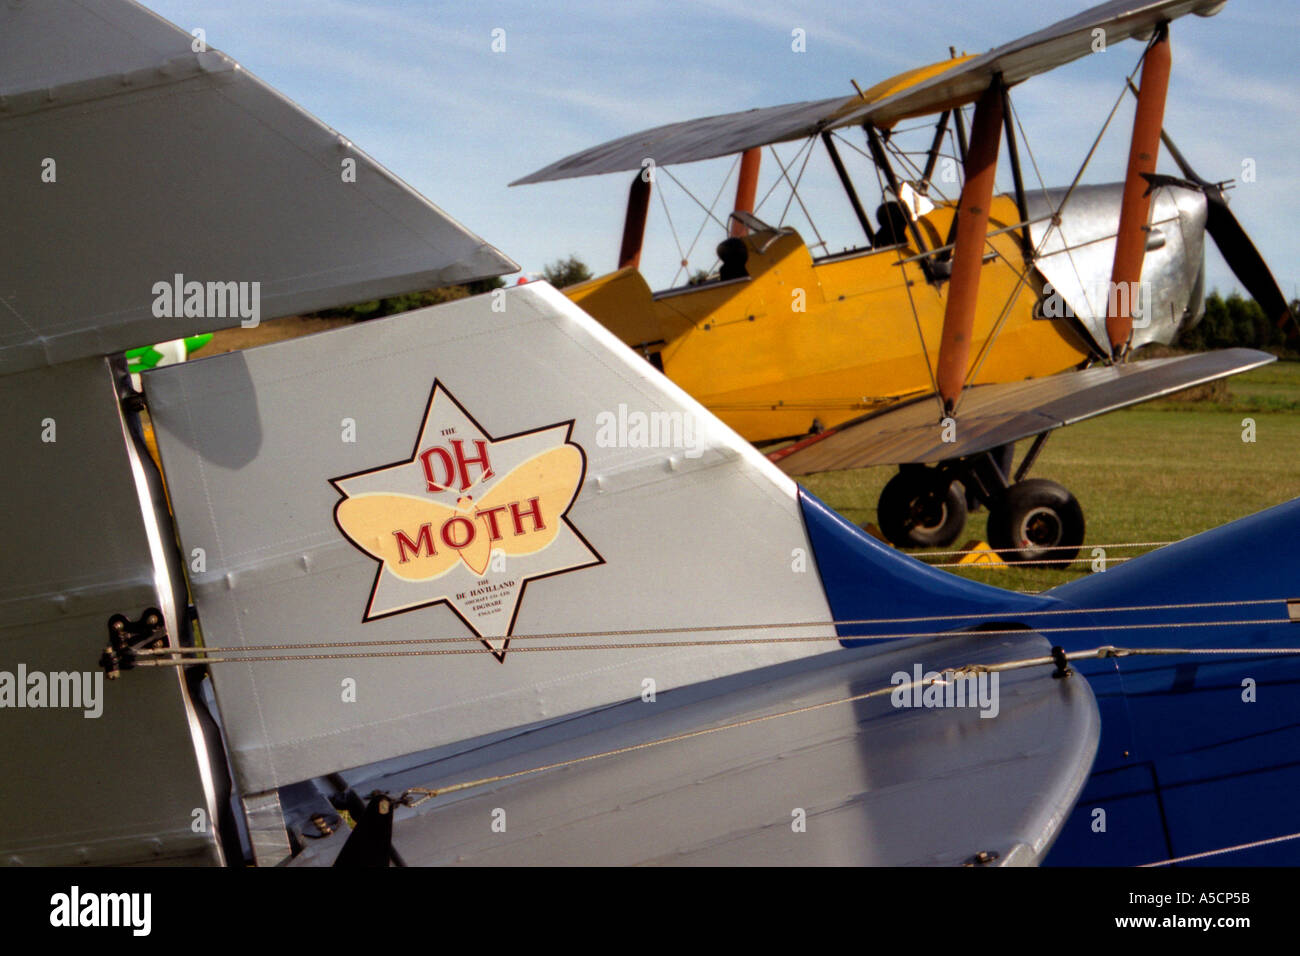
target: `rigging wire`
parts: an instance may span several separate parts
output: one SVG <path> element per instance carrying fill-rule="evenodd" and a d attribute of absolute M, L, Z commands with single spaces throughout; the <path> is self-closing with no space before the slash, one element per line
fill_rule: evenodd
<path fill-rule="evenodd" d="M 731 167 L 720 185 L 708 210 L 711 216 L 729 181 L 733 172 L 737 169 L 740 159 L 739 154 L 733 161 Z M 684 259 L 688 260 L 709 222 L 709 216 L 702 220 L 699 228 L 685 254 Z"/>
<path fill-rule="evenodd" d="M 959 567 L 980 570 L 1009 569 L 1019 566 L 1029 566 L 1040 567 L 1044 565 L 1060 565 L 1052 570 L 1065 570 L 1068 566 L 1077 562 L 1087 563 L 1091 558 L 1078 556 L 1071 558 L 1051 559 L 1047 558 L 1011 559 L 1002 558 L 998 563 L 987 563 L 952 561 L 946 562 L 924 562 L 932 567 L 947 568 Z M 1123 563 L 1134 559 L 1133 557 L 1106 558 L 1107 565 Z M 994 553 L 992 548 L 987 551 L 977 551 L 972 553 L 983 554 Z"/>
<path fill-rule="evenodd" d="M 1060 231 L 1060 217 L 1127 93 L 1129 84 L 1140 68 L 1154 40 L 1154 35 L 1126 80 L 1121 92 L 1061 201 L 1054 211 L 1051 220 L 1042 237 L 1033 250 L 1031 261 L 1037 261 L 1054 230 Z M 965 395 L 965 390 L 978 376 L 991 351 L 996 339 L 1025 286 L 1029 277 L 1029 266 L 1022 271 L 1009 259 L 995 249 L 994 251 L 1018 276 L 1017 282 L 1009 294 L 1001 312 L 970 370 L 964 379 L 962 392 L 958 397 L 953 410 L 954 416 Z M 1071 255 L 1070 260 L 1078 277 L 1078 271 Z M 1062 243 L 1067 244 L 1062 231 Z M 992 246 L 986 235 L 986 245 Z M 1027 140 L 1022 129 L 1022 139 Z"/>
<path fill-rule="evenodd" d="M 1060 217 L 1064 204 L 1064 196 L 1061 206 L 1054 210 L 1049 224 L 1044 233 L 1049 233 L 1054 227 L 1060 232 L 1062 248 L 1081 289 L 1086 288 L 1077 263 L 1073 256 L 1074 247 L 1068 242 L 1060 225 Z M 1039 188 L 1045 200 L 1047 196 L 1048 190 L 1027 134 L 1013 105 L 1008 97 L 1008 103 L 1011 107 L 1013 118 L 1020 132 L 1020 136 L 1039 184 Z M 1079 175 L 1083 174 L 1081 168 Z"/>
<path fill-rule="evenodd" d="M 812 153 L 811 147 L 807 152 L 798 176 L 795 181 L 791 181 L 787 170 L 773 148 L 771 151 L 781 170 L 782 175 L 791 186 L 791 194 L 781 215 L 778 225 L 782 224 L 789 209 L 792 200 L 797 200 L 817 239 L 820 246 L 826 248 L 826 243 L 798 193 L 797 189 Z M 809 143 L 813 142 L 811 137 Z"/>
<path fill-rule="evenodd" d="M 671 285 L 676 286 L 678 278 L 684 270 L 689 269 L 689 253 L 693 248 L 709 219 L 717 223 L 726 231 L 726 224 L 717 219 L 712 206 L 707 207 L 666 167 L 655 167 L 661 170 L 694 202 L 704 210 L 706 217 L 689 249 L 684 251 L 672 222 L 666 201 L 663 194 L 664 190 L 659 190 L 659 196 L 670 226 L 680 257 L 680 264 L 673 277 Z M 715 206 L 725 187 L 726 179 L 715 196 L 713 205 Z"/>
<path fill-rule="evenodd" d="M 911 290 L 912 281 L 907 276 L 907 265 L 903 254 L 904 244 L 895 245 L 897 264 L 900 272 L 923 356 L 931 383 L 933 396 L 939 408 L 941 420 L 945 415 L 946 410 L 939 392 L 935 367 L 930 358 L 930 354 L 926 344 L 916 303 Z M 882 172 L 872 156 L 871 160 L 882 196 L 885 196 L 885 185 Z M 918 248 L 918 253 L 925 251 Z"/>
<path fill-rule="evenodd" d="M 1137 74 L 1141 67 L 1147 54 L 1155 40 L 1154 35 L 1132 70 L 1126 79 L 1119 96 L 1113 106 L 1087 153 L 1056 211 L 1058 217 L 1065 207 L 1079 183 L 1087 167 L 1090 163 L 1102 139 L 1106 133 L 1128 91 L 1128 85 Z"/>
<path fill-rule="evenodd" d="M 1260 840 L 1187 855 L 1139 865 L 1139 868 L 1153 868 L 1177 864 L 1244 850 L 1300 839 L 1300 832 Z"/>
<path fill-rule="evenodd" d="M 922 558 L 944 556 L 964 555 L 969 554 L 1020 550 L 1016 548 L 1004 549 L 990 549 L 976 548 L 969 549 L 926 552 L 916 556 Z M 1100 544 L 1090 545 L 1094 548 L 1113 549 L 1147 547 L 1163 547 L 1175 542 L 1159 541 L 1157 542 L 1139 542 Z M 1059 545 L 1055 546 L 1045 546 L 1039 549 L 1045 551 L 1070 549 L 1073 545 Z"/>
<path fill-rule="evenodd" d="M 725 229 L 727 225 L 717 218 L 711 209 L 705 206 L 677 177 L 673 175 L 668 167 L 665 166 L 655 167 L 668 175 L 683 191 L 690 199 L 703 209 L 707 216 L 711 218 L 720 226 Z"/>
<path fill-rule="evenodd" d="M 882 141 L 882 146 L 887 150 L 915 174 L 914 182 L 923 182 L 923 171 L 911 158 L 912 154 L 929 156 L 929 150 L 917 151 L 904 151 L 900 149 L 891 136 L 891 139 Z M 947 195 L 936 186 L 935 190 L 940 200 L 946 203 L 951 201 Z"/>
<path fill-rule="evenodd" d="M 767 191 L 755 206 L 754 212 L 755 216 L 761 208 L 777 189 L 782 180 L 778 177 L 772 182 Z M 813 136 L 802 143 L 792 159 L 791 163 L 797 162 L 804 151 L 812 146 Z M 775 144 L 769 144 L 768 148 L 776 162 L 780 165 L 781 161 L 775 149 Z"/>
<path fill-rule="evenodd" d="M 711 735 L 771 721 L 912 690 L 916 688 L 949 683 L 949 679 L 966 679 L 982 673 L 1000 673 L 1045 666 L 1061 667 L 1067 661 L 1150 655 L 1227 653 L 1236 649 L 1197 650 L 1153 648 L 1117 648 L 1110 644 L 1087 650 L 1065 653 L 1058 648 L 1050 655 L 999 662 L 946 668 L 932 676 L 899 684 L 893 683 L 856 694 L 678 734 L 520 770 L 437 787 L 409 787 L 395 800 L 411 808 L 439 796 L 615 756 Z M 1292 654 L 1300 653 L 1300 647 L 1276 650 Z M 1275 838 L 1254 845 L 1280 841 L 1288 838 Z"/>
<path fill-rule="evenodd" d="M 686 261 L 686 257 L 676 230 L 672 220 L 670 212 L 667 205 L 663 190 L 657 190 L 658 195 L 662 206 L 675 244 L 679 254 L 681 265 L 675 274 L 671 284 L 676 285 L 677 276 L 685 265 Z"/>
<path fill-rule="evenodd" d="M 911 617 L 720 625 L 705 625 L 597 631 L 502 635 L 500 639 L 512 642 L 571 640 L 834 627 L 838 628 L 996 618 L 1027 618 L 1082 614 L 1114 614 L 1158 610 L 1181 610 L 1287 604 L 1286 599 L 1268 599 L 1119 607 L 1104 609 L 1059 608 L 1010 610 L 1004 613 L 958 614 Z M 182 666 L 194 663 L 227 663 L 269 661 L 375 658 L 484 653 L 489 648 L 479 646 L 448 649 L 220 657 L 210 655 L 329 648 L 413 647 L 417 645 L 483 643 L 476 635 L 348 642 L 246 645 L 242 647 L 181 647 L 138 650 L 136 666 Z M 565 643 L 518 647 L 518 651 L 596 650 L 707 646 L 723 646 L 854 641 L 892 641 L 907 638 L 948 638 L 961 631 L 923 630 L 897 633 L 856 635 L 852 634 L 810 635 L 786 638 L 753 638 L 577 644 Z M 1255 618 L 1183 622 L 1168 621 L 1109 624 L 1080 623 L 1054 627 L 1032 627 L 1039 634 L 1181 629 L 1270 625 L 1292 622 L 1291 616 L 1280 618 Z M 980 631 L 989 635 L 1023 633 L 1024 627 Z M 1268 648 L 1245 648 L 1224 653 L 1276 653 Z"/>

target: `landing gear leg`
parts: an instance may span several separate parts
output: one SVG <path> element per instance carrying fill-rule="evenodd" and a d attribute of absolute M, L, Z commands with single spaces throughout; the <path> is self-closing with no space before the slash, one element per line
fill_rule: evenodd
<path fill-rule="evenodd" d="M 987 507 L 1008 486 L 1007 473 L 1015 450 L 1012 443 L 976 455 L 944 461 L 933 467 L 911 464 L 903 465 L 882 491 L 878 504 L 877 515 L 881 531 L 889 542 L 898 547 L 943 547 L 954 542 L 964 529 L 969 509 L 982 504 Z"/>
<path fill-rule="evenodd" d="M 1001 488 L 988 499 L 987 537 L 990 545 L 1001 553 L 1003 559 L 1026 567 L 1065 568 L 1075 559 L 1084 540 L 1085 524 L 1082 508 L 1072 493 L 1062 485 L 1045 479 L 1025 477 L 1037 458 L 1050 432 L 1038 434 L 1011 481 L 1009 456 L 997 468 L 994 479 L 1003 478 Z"/>
<path fill-rule="evenodd" d="M 1014 459 L 1015 443 L 1011 442 L 993 449 L 986 453 L 997 467 L 1003 479 L 1002 485 L 1006 484 L 1007 476 L 1010 476 Z M 981 506 L 981 498 L 976 489 L 967 486 L 965 494 L 968 512 L 978 511 Z M 1041 446 L 1035 444 L 1035 449 L 1030 452 L 1036 456 L 1036 449 Z M 1027 470 L 1027 466 L 1022 465 L 1022 470 Z M 1027 457 L 1027 462 L 1032 460 Z"/>
<path fill-rule="evenodd" d="M 1081 507 L 1075 497 L 1062 485 L 1043 479 L 1026 479 L 1026 474 L 1036 461 L 1049 432 L 1039 433 L 1012 477 L 1014 444 L 1007 444 L 975 455 L 943 462 L 934 471 L 956 479 L 964 487 L 963 504 L 981 504 L 989 510 L 987 541 L 1007 561 L 1031 567 L 1064 568 L 1077 556 L 1084 539 L 1085 523 Z"/>

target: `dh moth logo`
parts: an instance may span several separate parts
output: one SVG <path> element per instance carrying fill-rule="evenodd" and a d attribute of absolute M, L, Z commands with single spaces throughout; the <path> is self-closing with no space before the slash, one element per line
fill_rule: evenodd
<path fill-rule="evenodd" d="M 334 521 L 351 543 L 379 563 L 363 622 L 445 603 L 502 663 L 528 582 L 604 563 L 601 557 L 567 518 L 585 477 L 586 455 L 571 439 L 573 420 L 494 439 L 439 382 L 435 381 L 419 436 L 409 459 L 330 480 L 342 496 L 335 508 Z"/>

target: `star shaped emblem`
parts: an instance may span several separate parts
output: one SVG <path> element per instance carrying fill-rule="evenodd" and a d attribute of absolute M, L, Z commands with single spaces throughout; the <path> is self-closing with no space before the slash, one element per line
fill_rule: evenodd
<path fill-rule="evenodd" d="M 348 541 L 379 563 L 363 622 L 445 603 L 502 663 L 528 582 L 605 562 L 567 518 L 585 477 L 586 455 L 571 439 L 573 419 L 494 439 L 436 379 L 411 458 L 330 480 L 342 496 L 334 511 L 335 522 Z"/>

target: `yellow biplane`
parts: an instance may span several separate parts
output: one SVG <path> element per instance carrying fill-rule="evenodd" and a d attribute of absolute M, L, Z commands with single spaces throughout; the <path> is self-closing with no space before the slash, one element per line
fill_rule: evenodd
<path fill-rule="evenodd" d="M 1073 560 L 1084 537 L 1083 512 L 1071 492 L 1050 480 L 1025 478 L 1049 432 L 1061 426 L 1264 364 L 1274 356 L 1246 349 L 1131 361 L 1140 346 L 1169 342 L 1203 315 L 1204 234 L 1208 231 L 1245 287 L 1280 325 L 1290 318 L 1287 303 L 1266 265 L 1226 205 L 1224 185 L 1199 178 L 1161 128 L 1170 68 L 1170 21 L 1186 14 L 1213 15 L 1223 0 L 1114 0 L 979 56 L 958 56 L 899 75 L 853 95 L 703 118 L 642 131 L 569 156 L 511 185 L 634 170 L 617 271 L 565 289 L 570 297 L 752 443 L 788 443 L 771 455 L 791 475 L 886 464 L 901 466 L 881 494 L 877 514 L 883 533 L 897 546 L 941 546 L 957 539 L 974 504 L 989 507 L 988 540 L 1012 561 L 1060 565 Z M 1096 143 L 1069 187 L 1030 189 L 1025 183 L 1009 89 L 1028 78 L 1129 38 L 1145 42 L 1132 74 L 1118 81 L 1118 97 L 1137 96 L 1126 178 L 1110 185 L 1080 184 Z M 655 171 L 667 165 L 738 155 L 737 197 L 712 272 L 689 284 L 652 293 L 638 268 Z M 768 225 L 754 214 L 761 149 L 793 140 L 825 149 L 864 235 L 859 247 L 816 256 L 795 229 Z M 882 192 L 873 221 L 841 157 L 846 146 L 870 158 Z M 938 116 L 923 162 L 899 147 L 892 132 L 902 120 Z M 945 197 L 935 175 L 949 143 L 961 196 Z M 993 195 L 1003 139 L 1014 189 L 1010 195 Z M 1182 177 L 1155 174 L 1161 138 Z M 1035 441 L 1013 473 L 1014 442 L 1029 438 Z M 793 166 L 776 159 L 791 190 Z M 843 134 L 860 129 L 864 149 Z"/>

